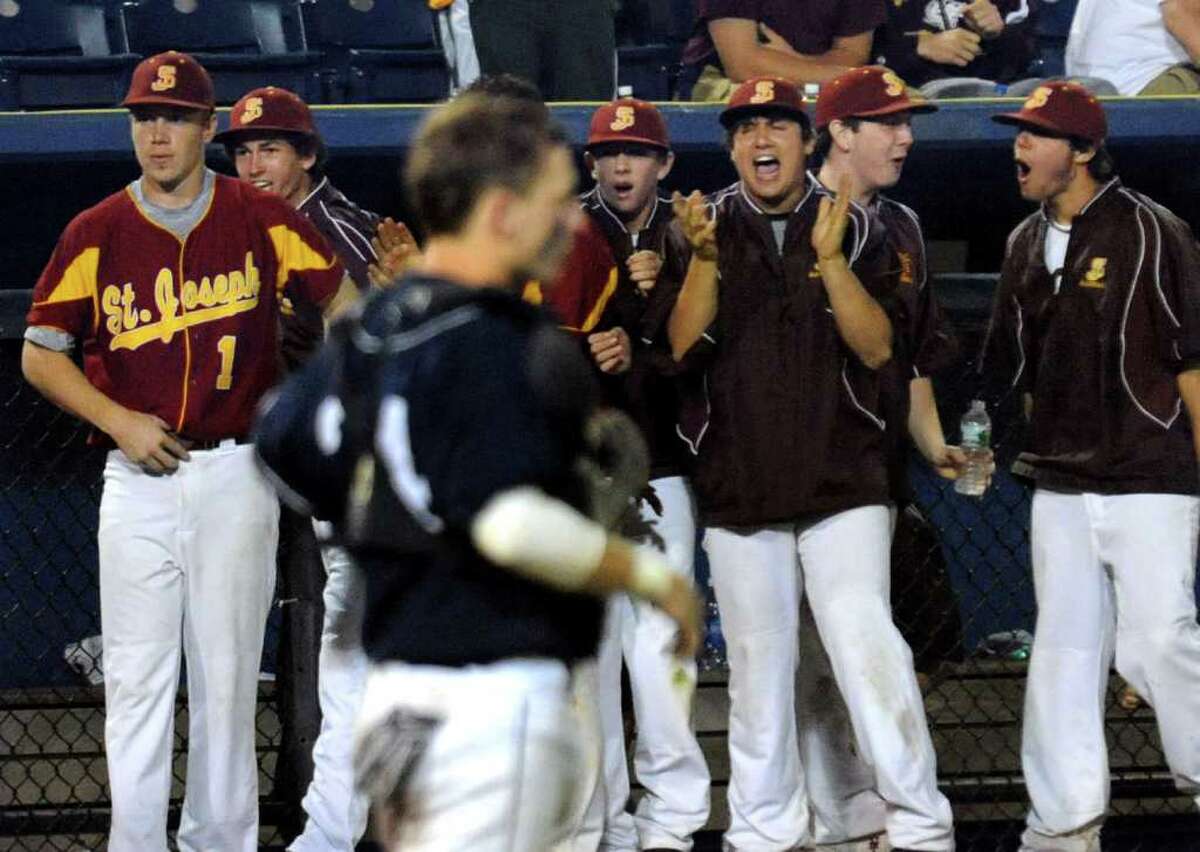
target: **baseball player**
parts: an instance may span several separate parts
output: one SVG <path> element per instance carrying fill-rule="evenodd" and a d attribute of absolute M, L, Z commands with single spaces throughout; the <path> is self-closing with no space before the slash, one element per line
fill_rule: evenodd
<path fill-rule="evenodd" d="M 816 137 L 814 156 L 822 162 L 815 178 L 822 187 L 834 187 L 848 180 L 854 210 L 859 211 L 867 226 L 856 268 L 868 276 L 894 279 L 894 292 L 881 297 L 893 321 L 893 357 L 882 369 L 890 439 L 888 453 L 892 496 L 898 501 L 906 500 L 908 451 L 903 428 L 930 465 L 943 476 L 954 479 L 967 463 L 962 449 L 947 444 L 938 415 L 930 375 L 956 353 L 953 341 L 941 320 L 927 278 L 924 238 L 917 213 L 882 193 L 896 184 L 914 141 L 911 115 L 935 110 L 932 105 L 909 96 L 909 88 L 891 70 L 874 66 L 855 69 L 831 80 L 820 93 L 815 112 Z M 809 612 L 801 618 L 801 661 L 797 678 L 797 711 L 802 763 L 812 811 L 815 843 L 823 849 L 866 849 L 885 841 L 886 804 L 875 788 L 874 772 L 858 755 L 841 700 L 830 700 L 828 661 Z"/>
<path fill-rule="evenodd" d="M 684 447 L 674 432 L 676 417 L 674 388 L 669 375 L 675 370 L 665 338 L 665 323 L 678 288 L 657 281 L 668 239 L 676 240 L 669 199 L 660 197 L 658 186 L 674 164 L 664 120 L 654 105 L 636 99 L 621 99 L 596 109 L 591 120 L 584 160 L 597 184 L 581 197 L 584 212 L 611 249 L 615 262 L 614 287 L 599 326 L 623 329 L 634 342 L 630 368 L 610 384 L 610 401 L 631 415 L 650 443 L 653 501 L 642 501 L 641 513 L 651 546 L 657 547 L 680 576 L 691 582 L 696 535 L 693 500 L 684 476 Z M 598 659 L 598 704 L 603 743 L 602 780 L 589 821 L 597 833 L 603 819 L 601 849 L 691 849 L 691 835 L 708 821 L 709 771 L 690 724 L 690 699 L 697 675 L 693 659 L 682 664 L 672 653 L 673 624 L 658 610 L 625 594 L 611 599 Z M 621 657 L 628 668 L 638 734 L 633 769 L 646 791 L 633 817 L 625 810 L 630 790 L 621 711 Z M 598 352 L 598 363 L 602 371 L 608 364 Z"/>
<path fill-rule="evenodd" d="M 734 849 L 789 849 L 807 842 L 809 818 L 796 737 L 794 692 L 801 597 L 807 598 L 864 760 L 875 769 L 876 788 L 886 803 L 888 838 L 895 848 L 950 850 L 954 844 L 949 804 L 937 789 L 935 760 L 909 650 L 891 620 L 888 585 L 891 528 L 882 370 L 894 355 L 895 301 L 908 298 L 897 277 L 860 264 L 870 235 L 870 220 L 850 202 L 855 188 L 844 175 L 834 196 L 805 174 L 805 159 L 812 149 L 811 129 L 797 89 L 782 79 L 757 78 L 740 85 L 721 116 L 739 181 L 704 204 L 698 194 L 676 201 L 677 215 L 693 252 L 668 327 L 674 357 L 702 362 L 698 397 L 683 411 L 684 428 L 697 454 L 693 481 L 706 531 L 704 540 L 726 635 L 730 668 L 730 825 L 725 842 Z"/>
<path fill-rule="evenodd" d="M 356 767 L 378 810 L 382 841 L 392 850 L 547 850 L 562 831 L 565 806 L 576 784 L 575 736 L 568 707 L 570 664 L 595 653 L 603 607 L 595 595 L 627 590 L 661 604 L 681 628 L 680 653 L 693 653 L 699 639 L 698 603 L 689 584 L 652 551 L 637 548 L 579 513 L 588 496 L 576 471 L 593 405 L 590 370 L 574 343 L 516 294 L 520 281 L 551 280 L 579 216 L 571 154 L 539 104 L 467 94 L 433 112 L 413 141 L 405 179 L 428 236 L 420 273 L 375 301 L 282 390 L 260 423 L 259 449 L 281 479 L 337 525 L 366 575 L 369 592 L 363 641 L 373 662 L 362 709 Z"/>
<path fill-rule="evenodd" d="M 321 560 L 301 558 L 296 549 L 281 567 L 288 573 L 280 595 L 287 599 L 281 636 L 281 658 L 287 649 L 295 662 L 289 667 L 280 662 L 281 713 L 284 717 L 281 756 L 288 755 L 293 789 L 306 792 L 302 804 L 308 818 L 303 831 L 290 845 L 292 852 L 327 850 L 351 852 L 367 826 L 367 801 L 354 791 L 351 760 L 353 723 L 365 682 L 367 661 L 359 640 L 364 593 L 359 573 L 353 570 L 343 549 L 327 545 L 320 550 Z M 370 288 L 368 268 L 381 262 L 372 243 L 381 227 L 380 217 L 353 204 L 322 174 L 327 151 L 306 103 L 284 88 L 266 87 L 249 91 L 231 108 L 229 129 L 217 134 L 241 180 L 278 195 L 310 219 L 332 247 L 360 291 Z M 283 318 L 284 355 L 291 366 L 306 360 L 325 335 L 320 314 L 292 311 Z M 312 538 L 311 526 L 305 522 L 285 527 L 299 542 Z M 282 782 L 283 766 L 277 766 L 276 788 L 289 789 Z M 316 678 L 307 677 L 317 659 Z"/>
<path fill-rule="evenodd" d="M 112 802 L 111 852 L 165 851 L 175 700 L 182 649 L 188 661 L 189 749 L 186 790 L 177 839 L 180 850 L 253 850 L 257 848 L 257 770 L 254 717 L 263 634 L 274 588 L 278 503 L 246 443 L 254 406 L 277 378 L 277 326 L 283 292 L 332 316 L 358 296 L 313 225 L 279 198 L 205 169 L 204 148 L 216 131 L 212 82 L 194 58 L 172 51 L 146 59 L 135 70 L 126 99 L 141 177 L 69 223 L 35 289 L 22 358 L 24 375 L 47 398 L 93 425 L 93 442 L 109 448 L 99 518 L 100 595 L 105 671 L 107 765 Z M 83 347 L 83 371 L 71 361 L 70 351 L 77 342 Z"/>
<path fill-rule="evenodd" d="M 1014 229 L 1009 238 L 985 353 L 985 369 L 1024 396 L 1031 409 L 1029 437 L 1012 470 L 1032 482 L 1031 555 L 1038 616 L 1028 675 L 1021 760 L 1032 805 L 1021 842 L 1023 850 L 1097 851 L 1109 791 L 1104 712 L 1111 663 L 1155 710 L 1165 757 L 1179 789 L 1200 803 L 1200 751 L 1196 746 L 1196 721 L 1200 716 L 1200 635 L 1193 592 L 1199 517 L 1196 425 L 1200 409 L 1200 250 L 1190 228 L 1168 210 L 1120 184 L 1105 145 L 1107 125 L 1103 106 L 1078 84 L 1052 82 L 1037 88 L 1019 111 L 993 117 L 1018 128 L 1013 156 L 1020 194 L 1041 206 Z"/>

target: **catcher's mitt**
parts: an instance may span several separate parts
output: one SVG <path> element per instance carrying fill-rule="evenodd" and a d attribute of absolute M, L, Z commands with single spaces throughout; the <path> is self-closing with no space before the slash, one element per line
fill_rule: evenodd
<path fill-rule="evenodd" d="M 623 412 L 605 408 L 590 415 L 584 427 L 585 453 L 576 460 L 576 471 L 584 483 L 588 496 L 590 517 L 610 529 L 617 529 L 628 513 L 636 514 L 637 500 L 647 486 L 649 475 L 649 454 L 646 443 L 637 425 Z"/>

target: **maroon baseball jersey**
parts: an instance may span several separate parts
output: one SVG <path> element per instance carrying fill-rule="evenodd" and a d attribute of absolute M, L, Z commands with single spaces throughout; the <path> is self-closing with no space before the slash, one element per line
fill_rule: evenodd
<path fill-rule="evenodd" d="M 1176 385 L 1179 371 L 1200 368 L 1200 249 L 1188 225 L 1162 206 L 1112 180 L 1074 219 L 1063 268 L 1057 275 L 1047 269 L 1043 251 L 1048 222 L 1043 210 L 1030 215 L 1010 236 L 984 354 L 984 374 L 1034 398 L 1028 441 L 1012 470 L 1043 487 L 1102 493 L 1198 493 L 1198 473 L 1191 424 Z"/>
<path fill-rule="evenodd" d="M 296 208 L 309 218 L 332 248 L 361 293 L 369 290 L 368 266 L 378 260 L 371 243 L 380 219 L 378 215 L 354 204 L 324 177 Z M 325 327 L 322 315 L 314 305 L 306 308 L 287 293 L 292 308 L 283 315 L 281 348 L 286 368 L 292 369 L 303 363 L 324 341 Z"/>
<path fill-rule="evenodd" d="M 779 34 L 800 54 L 816 55 L 826 52 L 832 47 L 834 39 L 870 32 L 885 21 L 886 15 L 884 0 L 697 0 L 697 30 L 685 47 L 683 62 L 689 65 L 721 65 L 707 27 L 708 21 L 724 18 L 748 19 L 763 23 Z"/>
<path fill-rule="evenodd" d="M 557 317 L 566 330 L 583 334 L 602 330 L 600 323 L 617 288 L 618 272 L 612 251 L 602 232 L 591 221 L 585 220 L 575 233 L 571 249 L 552 285 L 544 288 L 539 282 L 529 282 L 523 290 L 523 299 L 531 304 L 544 305 Z"/>
<path fill-rule="evenodd" d="M 211 203 L 203 217 L 183 240 L 151 221 L 127 187 L 77 216 L 66 228 L 37 284 L 27 324 L 62 330 L 82 342 L 85 374 L 94 386 L 129 409 L 157 415 L 179 434 L 195 440 L 213 440 L 246 435 L 258 399 L 277 380 L 279 299 L 285 287 L 305 301 L 322 303 L 336 292 L 343 276 L 342 267 L 312 224 L 280 199 L 229 177 L 216 176 Z"/>
<path fill-rule="evenodd" d="M 952 330 L 939 309 L 929 284 L 925 244 L 920 220 L 912 209 L 883 195 L 877 195 L 865 209 L 868 228 L 856 269 L 859 276 L 877 282 L 877 297 L 889 316 L 893 330 L 892 359 L 880 370 L 889 441 L 889 473 L 893 498 L 904 504 L 912 498 L 907 475 L 910 449 L 906 426 L 910 408 L 910 382 L 916 378 L 926 378 L 952 363 L 958 354 L 958 345 Z"/>
<path fill-rule="evenodd" d="M 810 513 L 830 512 L 891 501 L 886 471 L 888 424 L 880 372 L 865 367 L 840 338 L 810 240 L 821 188 L 810 179 L 806 195 L 787 218 L 782 253 L 777 246 L 770 218 L 756 206 L 738 182 L 710 199 L 716 215 L 720 275 L 717 320 L 688 355 L 699 371 L 681 415 L 681 428 L 697 454 L 693 480 L 704 522 L 722 526 L 754 526 L 791 521 Z M 864 209 L 851 207 L 846 256 L 868 292 L 883 304 L 893 297 L 896 284 L 887 277 L 861 273 L 857 267 L 871 231 Z M 673 277 L 682 277 L 676 260 L 669 259 Z"/>
<path fill-rule="evenodd" d="M 652 478 L 681 474 L 688 459 L 684 447 L 675 432 L 679 403 L 674 374 L 679 370 L 672 357 L 666 334 L 666 323 L 682 282 L 661 274 L 649 294 L 643 295 L 630 277 L 627 262 L 632 253 L 644 250 L 654 251 L 664 257 L 685 250 L 682 234 L 671 228 L 673 213 L 670 199 L 657 196 L 645 225 L 634 235 L 605 202 L 598 189 L 594 188 L 581 196 L 582 208 L 611 247 L 618 275 L 615 290 L 599 323 L 601 329 L 621 326 L 629 335 L 632 348 L 632 364 L 627 372 L 616 377 L 611 400 L 630 415 L 643 431 L 650 449 Z"/>

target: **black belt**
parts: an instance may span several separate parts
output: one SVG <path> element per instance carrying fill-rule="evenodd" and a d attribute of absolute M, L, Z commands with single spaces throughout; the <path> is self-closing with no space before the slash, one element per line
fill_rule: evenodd
<path fill-rule="evenodd" d="M 250 443 L 249 439 L 245 437 L 233 437 L 217 439 L 202 440 L 183 437 L 182 439 L 191 450 L 210 450 L 217 449 L 227 441 L 233 441 L 236 445 L 241 445 Z"/>

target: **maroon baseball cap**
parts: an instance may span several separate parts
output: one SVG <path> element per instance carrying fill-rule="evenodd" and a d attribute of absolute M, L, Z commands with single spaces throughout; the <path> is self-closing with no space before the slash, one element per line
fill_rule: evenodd
<path fill-rule="evenodd" d="M 937 107 L 920 97 L 910 95 L 907 84 L 893 71 L 881 66 L 866 66 L 846 72 L 822 86 L 816 105 L 815 124 L 818 129 L 826 128 L 833 120 L 843 120 L 847 118 L 874 118 L 903 112 L 924 113 L 936 111 Z"/>
<path fill-rule="evenodd" d="M 720 123 L 728 129 L 746 117 L 768 114 L 782 113 L 797 120 L 806 127 L 811 124 L 804 107 L 804 101 L 798 88 L 793 84 L 780 78 L 770 77 L 759 77 L 746 80 L 733 93 L 726 108 L 720 115 Z"/>
<path fill-rule="evenodd" d="M 178 51 L 169 51 L 145 59 L 135 68 L 128 93 L 121 104 L 126 107 L 154 104 L 213 110 L 215 106 L 214 88 L 209 74 L 193 57 Z"/>
<path fill-rule="evenodd" d="M 592 115 L 586 147 L 615 142 L 640 143 L 669 150 L 670 146 L 665 122 L 661 114 L 653 104 L 633 98 L 622 98 L 599 107 Z"/>
<path fill-rule="evenodd" d="M 269 86 L 250 91 L 235 103 L 231 110 L 229 127 L 215 136 L 215 141 L 224 144 L 231 143 L 238 137 L 254 132 L 266 131 L 293 133 L 311 137 L 318 135 L 308 105 L 296 94 L 286 89 Z"/>
<path fill-rule="evenodd" d="M 1082 86 L 1073 82 L 1056 81 L 1044 84 L 1035 89 L 1018 112 L 993 115 L 992 120 L 1000 123 L 1021 126 L 1031 126 L 1064 136 L 1078 137 L 1098 146 L 1107 137 L 1107 122 L 1105 112 L 1095 96 Z"/>

